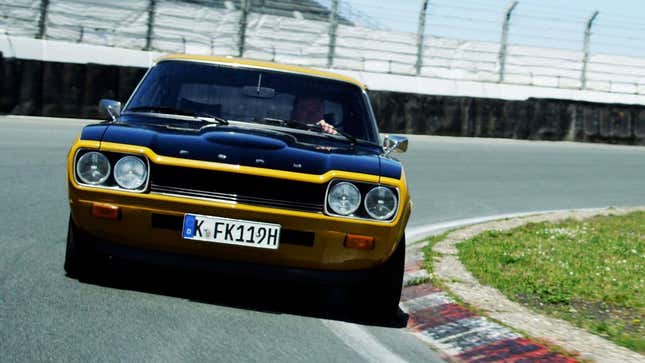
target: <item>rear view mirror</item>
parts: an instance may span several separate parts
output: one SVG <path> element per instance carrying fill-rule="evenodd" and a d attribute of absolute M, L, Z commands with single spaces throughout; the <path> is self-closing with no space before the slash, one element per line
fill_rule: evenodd
<path fill-rule="evenodd" d="M 407 151 L 408 145 L 408 141 L 407 137 L 395 135 L 389 135 L 385 136 L 383 144 L 384 155 L 388 155 L 394 151 L 403 152 Z"/>
<path fill-rule="evenodd" d="M 101 99 L 99 102 L 99 113 L 103 116 L 109 116 L 112 121 L 116 121 L 120 115 L 121 109 L 121 102 L 113 100 L 107 99 Z"/>
<path fill-rule="evenodd" d="M 246 96 L 260 98 L 273 98 L 275 95 L 275 89 L 266 87 L 247 86 L 243 86 L 243 94 Z"/>

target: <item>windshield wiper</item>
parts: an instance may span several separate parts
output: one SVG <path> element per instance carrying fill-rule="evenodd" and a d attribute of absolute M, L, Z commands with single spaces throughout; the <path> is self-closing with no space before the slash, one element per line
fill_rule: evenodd
<path fill-rule="evenodd" d="M 266 124 L 286 127 L 304 130 L 310 131 L 314 131 L 322 133 L 329 136 L 339 135 L 343 137 L 349 141 L 353 144 L 357 144 L 357 139 L 352 135 L 339 129 L 334 128 L 337 134 L 332 134 L 324 130 L 322 126 L 318 124 L 314 124 L 304 123 L 296 121 L 289 121 L 280 119 L 272 118 L 264 118 L 261 122 Z"/>
<path fill-rule="evenodd" d="M 204 112 L 199 112 L 184 110 L 166 106 L 140 106 L 136 107 L 128 108 L 127 111 L 138 112 L 154 112 L 168 114 L 174 114 L 178 115 L 191 116 L 199 119 L 200 122 L 209 123 L 207 124 L 215 123 L 219 125 L 227 125 L 230 123 L 226 119 Z M 209 118 L 213 120 L 212 122 L 203 118 Z"/>

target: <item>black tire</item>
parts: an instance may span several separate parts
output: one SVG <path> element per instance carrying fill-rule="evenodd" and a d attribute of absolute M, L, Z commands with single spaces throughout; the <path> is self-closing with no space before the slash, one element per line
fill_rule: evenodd
<path fill-rule="evenodd" d="M 74 278 L 79 278 L 88 274 L 91 270 L 95 261 L 97 260 L 97 256 L 88 241 L 86 234 L 79 230 L 75 225 L 70 215 L 68 225 L 68 229 L 64 268 L 68 276 Z"/>
<path fill-rule="evenodd" d="M 360 287 L 362 297 L 360 298 L 363 309 L 367 308 L 369 312 L 379 317 L 388 317 L 397 312 L 401 294 L 403 281 L 405 257 L 405 237 L 403 237 L 391 257 L 381 266 L 377 270 L 373 277 Z"/>

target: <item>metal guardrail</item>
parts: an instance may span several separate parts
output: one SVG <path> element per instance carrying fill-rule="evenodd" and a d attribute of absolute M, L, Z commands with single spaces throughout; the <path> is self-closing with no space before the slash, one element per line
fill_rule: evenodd
<path fill-rule="evenodd" d="M 350 7 L 346 0 L 193 0 L 189 2 L 166 0 L 139 0 L 106 2 L 92 0 L 0 0 L 0 26 L 6 34 L 150 50 L 243 56 L 311 66 L 445 79 L 551 87 L 635 94 L 645 94 L 645 58 L 592 53 L 593 28 L 602 15 L 595 11 L 582 24 L 578 32 L 574 30 L 573 24 L 557 23 L 565 19 L 553 9 L 546 8 L 522 17 L 568 29 L 565 35 L 556 37 L 548 32 L 527 34 L 514 23 L 516 14 L 523 7 L 522 0 L 511 2 L 508 6 L 491 9 L 479 0 L 471 0 L 458 4 L 442 0 L 418 0 L 418 10 L 405 12 L 394 5 L 376 5 L 355 0 L 371 14 L 385 13 L 388 20 L 381 23 Z M 501 36 L 499 41 L 473 40 L 442 37 L 440 31 L 452 22 L 463 22 L 460 28 L 477 38 L 477 29 L 498 27 Z M 610 26 L 621 31 L 615 38 L 637 37 L 638 29 L 645 29 L 645 23 L 629 18 Z M 575 44 L 574 35 L 583 39 L 579 48 L 553 49 L 552 44 Z M 410 22 L 409 30 L 388 29 L 388 22 Z M 479 11 L 490 16 L 473 19 L 471 13 Z M 527 39 L 534 43 L 527 46 L 520 43 Z M 543 41 L 544 46 L 535 46 L 536 39 Z"/>

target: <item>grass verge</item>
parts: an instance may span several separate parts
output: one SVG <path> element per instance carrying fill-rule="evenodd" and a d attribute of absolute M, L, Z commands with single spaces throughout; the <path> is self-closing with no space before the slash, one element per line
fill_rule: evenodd
<path fill-rule="evenodd" d="M 485 311 L 473 305 L 466 302 L 458 296 L 451 292 L 443 282 L 442 280 L 436 277 L 433 272 L 433 264 L 443 256 L 439 253 L 432 250 L 435 245 L 444 239 L 453 231 L 451 230 L 438 235 L 432 236 L 423 241 L 426 244 L 423 249 L 424 255 L 424 267 L 430 275 L 429 280 L 434 286 L 440 288 L 452 298 L 455 302 L 478 315 L 488 317 L 486 318 L 508 328 L 526 337 L 530 337 L 527 333 L 517 329 L 495 319 L 490 318 Z M 558 353 L 568 357 L 574 357 L 578 362 L 585 363 L 589 361 L 579 358 L 577 354 L 573 354 L 565 350 L 549 341 L 533 338 L 529 338 L 547 347 L 550 351 Z"/>
<path fill-rule="evenodd" d="M 423 241 L 427 244 L 423 248 L 424 260 L 424 264 L 423 266 L 431 276 L 430 278 L 433 284 L 438 287 L 442 287 L 442 284 L 440 280 L 434 277 L 433 268 L 433 263 L 442 256 L 433 250 L 434 245 L 441 241 L 445 239 L 450 232 L 450 231 L 438 235 L 429 237 Z"/>
<path fill-rule="evenodd" d="M 596 217 L 582 221 L 568 220 L 557 224 L 547 223 L 528 224 L 507 232 L 488 231 L 458 245 L 461 261 L 466 267 L 481 283 L 495 287 L 511 299 L 529 306 L 540 312 L 565 320 L 640 353 L 645 352 L 645 240 L 645 212 L 638 212 L 623 216 Z"/>

